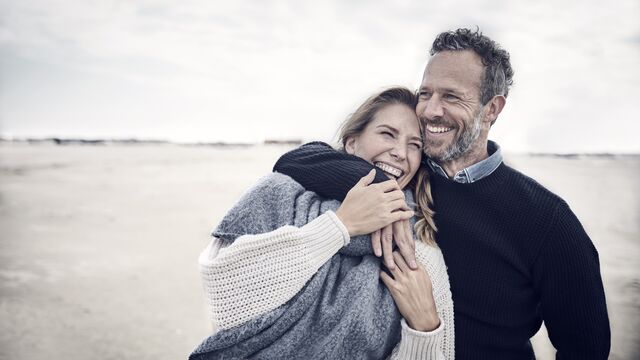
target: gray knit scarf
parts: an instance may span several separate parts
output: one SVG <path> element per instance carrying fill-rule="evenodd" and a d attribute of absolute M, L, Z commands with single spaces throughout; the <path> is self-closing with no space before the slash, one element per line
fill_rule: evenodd
<path fill-rule="evenodd" d="M 400 339 L 400 315 L 388 290 L 379 279 L 381 261 L 373 253 L 369 236 L 352 237 L 351 241 L 318 270 L 298 294 L 285 304 L 271 311 L 230 329 L 222 330 L 208 337 L 194 350 L 188 359 L 382 359 L 387 357 Z M 243 195 L 241 199 L 226 215 L 212 234 L 226 242 L 232 242 L 241 235 L 267 233 L 285 225 L 303 226 L 328 210 L 336 210 L 340 205 L 339 201 L 322 199 L 313 192 L 307 191 L 299 184 L 286 175 L 275 173 L 265 177 Z M 407 203 L 412 203 L 412 193 L 406 190 Z"/>

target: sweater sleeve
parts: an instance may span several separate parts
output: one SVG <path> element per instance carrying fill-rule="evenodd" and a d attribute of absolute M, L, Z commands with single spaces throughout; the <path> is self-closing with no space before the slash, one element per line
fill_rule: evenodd
<path fill-rule="evenodd" d="M 579 221 L 565 202 L 561 202 L 556 210 L 555 217 L 533 266 L 534 286 L 540 295 L 541 311 L 551 342 L 557 350 L 556 359 L 607 359 L 610 349 L 610 329 L 603 286 L 599 266 L 598 253 Z"/>
<path fill-rule="evenodd" d="M 393 350 L 390 359 L 432 360 L 453 360 L 455 356 L 454 335 L 453 304 L 448 275 L 442 254 L 439 248 L 431 247 L 417 240 L 416 245 L 416 258 L 427 271 L 431 279 L 434 298 L 438 315 L 440 319 L 440 326 L 435 330 L 428 332 L 422 332 L 411 329 L 403 318 L 401 322 L 402 331 L 400 343 Z"/>
<path fill-rule="evenodd" d="M 199 267 L 210 312 L 210 318 L 216 330 L 229 328 L 244 323 L 254 317 L 272 310 L 285 303 L 298 293 L 315 272 L 341 248 L 349 242 L 350 238 L 347 229 L 333 212 L 328 211 L 302 227 L 284 226 L 271 232 L 262 234 L 241 236 L 224 248 L 225 243 L 214 237 L 208 246 L 199 256 Z"/>
<path fill-rule="evenodd" d="M 323 197 L 343 201 L 348 191 L 363 177 L 369 173 L 374 166 L 361 158 L 334 149 L 328 144 L 321 142 L 312 142 L 303 145 L 282 155 L 272 170 L 289 176 L 299 183 L 307 190 L 313 191 Z M 383 182 L 390 179 L 382 171 L 376 168 L 376 176 L 373 183 Z"/>

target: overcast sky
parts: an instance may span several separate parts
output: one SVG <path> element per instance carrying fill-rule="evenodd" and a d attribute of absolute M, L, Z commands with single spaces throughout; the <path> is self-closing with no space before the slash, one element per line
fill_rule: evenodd
<path fill-rule="evenodd" d="M 510 152 L 640 152 L 638 106 L 640 97 L 640 0 L 503 1 L 497 0 L 469 1 L 140 1 L 0 0 L 0 135 L 7 137 L 131 137 L 191 141 L 257 142 L 262 140 L 295 138 L 331 141 L 340 122 L 370 94 L 388 85 L 418 86 L 433 38 L 441 31 L 477 25 L 511 53 L 516 78 L 505 109 L 489 135 Z"/>

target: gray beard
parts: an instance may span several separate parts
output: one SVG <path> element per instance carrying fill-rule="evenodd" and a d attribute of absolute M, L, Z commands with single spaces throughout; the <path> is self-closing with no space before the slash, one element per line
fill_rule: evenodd
<path fill-rule="evenodd" d="M 460 158 L 464 153 L 468 151 L 471 146 L 478 138 L 481 132 L 482 120 L 485 114 L 481 107 L 474 117 L 472 126 L 466 129 L 458 139 L 446 149 L 443 155 L 438 158 L 434 156 L 430 157 L 437 162 L 446 162 Z"/>

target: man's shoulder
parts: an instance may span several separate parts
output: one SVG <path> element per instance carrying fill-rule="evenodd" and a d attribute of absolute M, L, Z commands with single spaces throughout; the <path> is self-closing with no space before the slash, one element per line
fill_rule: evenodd
<path fill-rule="evenodd" d="M 559 196 L 531 177 L 512 167 L 504 163 L 502 164 L 504 170 L 510 180 L 507 185 L 511 188 L 509 192 L 525 197 L 531 205 L 538 205 L 543 206 L 548 209 L 549 205 L 557 205 L 565 203 L 563 199 Z"/>

